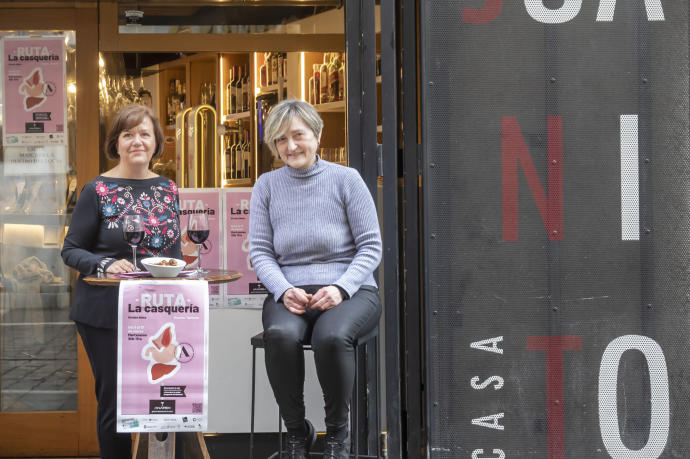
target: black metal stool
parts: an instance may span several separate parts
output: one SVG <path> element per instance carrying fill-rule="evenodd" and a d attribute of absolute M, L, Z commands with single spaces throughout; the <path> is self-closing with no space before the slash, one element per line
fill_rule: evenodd
<path fill-rule="evenodd" d="M 371 331 L 354 342 L 356 374 L 350 413 L 351 425 L 350 429 L 353 446 L 350 456 L 357 459 L 380 458 L 381 456 L 379 435 L 381 430 L 380 426 L 379 379 L 378 365 L 379 361 L 378 350 L 378 326 Z M 368 436 L 375 432 L 375 455 L 370 455 L 367 447 L 368 454 L 359 454 L 359 409 L 360 405 L 359 388 L 359 375 L 360 371 L 359 358 L 360 346 L 365 346 L 365 350 L 371 345 L 374 358 L 374 376 L 371 380 L 372 390 L 368 391 L 368 400 L 372 401 L 375 407 L 375 422 L 368 430 Z M 256 349 L 265 347 L 263 332 L 251 337 L 252 353 L 252 381 L 251 404 L 250 459 L 254 459 L 254 435 L 255 405 Z M 276 457 L 282 456 L 282 424 L 280 410 L 278 419 L 279 427 L 279 450 Z M 311 344 L 307 343 L 303 345 L 303 350 L 311 350 Z M 318 453 L 310 453 L 311 456 Z"/>

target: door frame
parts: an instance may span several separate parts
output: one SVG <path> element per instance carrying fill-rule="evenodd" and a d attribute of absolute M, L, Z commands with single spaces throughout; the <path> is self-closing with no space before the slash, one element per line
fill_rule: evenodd
<path fill-rule="evenodd" d="M 76 158 L 78 183 L 83 184 L 99 173 L 98 80 L 98 8 L 95 2 L 72 2 L 64 6 L 56 2 L 31 6 L 27 3 L 2 4 L 0 19 L 0 30 L 74 30 L 76 34 L 77 88 L 76 116 L 80 127 L 76 133 Z M 94 393 L 94 382 L 88 359 L 80 340 L 78 340 L 78 403 L 76 411 L 0 412 L 0 456 L 98 456 L 98 449 L 96 430 L 96 401 Z"/>

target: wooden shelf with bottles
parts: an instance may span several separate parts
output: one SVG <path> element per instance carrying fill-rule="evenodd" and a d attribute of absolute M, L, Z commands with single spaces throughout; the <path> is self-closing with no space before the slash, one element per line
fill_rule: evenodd
<path fill-rule="evenodd" d="M 324 126 L 320 143 L 321 155 L 325 160 L 344 165 L 348 164 L 346 121 L 346 100 L 347 94 L 345 82 L 345 68 L 344 53 L 337 53 L 305 52 L 303 56 L 304 60 L 304 73 L 305 98 L 312 103 L 324 121 Z M 328 81 L 328 85 L 319 89 L 318 100 L 315 93 L 310 99 L 310 89 L 311 81 L 316 81 L 315 72 L 319 72 L 319 85 L 323 83 L 321 75 L 327 68 L 329 77 L 337 75 L 337 81 Z M 326 94 L 329 99 L 322 102 L 322 94 Z"/>
<path fill-rule="evenodd" d="M 218 93 L 219 119 L 225 128 L 221 130 L 219 146 L 219 153 L 223 174 L 222 187 L 251 186 L 255 180 L 256 148 L 253 140 L 255 127 L 252 121 L 255 101 L 254 86 L 255 74 L 250 53 L 220 53 L 218 61 L 218 73 L 219 89 Z"/>

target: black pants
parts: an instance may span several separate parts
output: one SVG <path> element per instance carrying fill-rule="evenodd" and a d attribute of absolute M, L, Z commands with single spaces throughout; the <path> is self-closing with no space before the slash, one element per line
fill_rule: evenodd
<path fill-rule="evenodd" d="M 98 403 L 97 412 L 97 429 L 100 453 L 100 457 L 106 459 L 114 459 L 131 458 L 131 434 L 117 434 L 116 429 L 117 387 L 117 330 L 93 327 L 76 321 L 77 329 L 80 335 L 90 362 L 95 379 L 95 390 Z"/>
<path fill-rule="evenodd" d="M 265 352 L 265 361 L 269 380 L 286 426 L 289 431 L 300 431 L 304 427 L 305 411 L 303 392 L 305 374 L 303 344 L 311 342 L 318 378 L 323 391 L 325 404 L 325 423 L 328 431 L 336 431 L 347 426 L 350 400 L 355 378 L 354 341 L 377 327 L 381 311 L 381 305 L 377 289 L 364 285 L 352 298 L 327 311 L 308 310 L 304 315 L 296 315 L 287 310 L 283 303 L 277 303 L 270 294 L 264 302 L 262 319 L 264 328 Z M 323 286 L 299 286 L 309 293 L 314 293 Z"/>

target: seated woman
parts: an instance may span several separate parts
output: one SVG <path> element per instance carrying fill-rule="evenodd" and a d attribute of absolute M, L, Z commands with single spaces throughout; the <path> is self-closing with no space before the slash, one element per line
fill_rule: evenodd
<path fill-rule="evenodd" d="M 287 458 L 306 458 L 316 438 L 312 424 L 306 419 L 303 393 L 304 379 L 303 343 L 311 341 L 319 381 L 323 391 L 325 403 L 326 443 L 324 458 L 349 458 L 349 433 L 348 426 L 349 404 L 355 376 L 354 341 L 377 327 L 381 311 L 381 305 L 373 272 L 380 262 L 382 246 L 376 210 L 371 194 L 356 170 L 320 159 L 317 153 L 323 125 L 322 119 L 309 103 L 285 99 L 273 108 L 266 119 L 264 141 L 286 165 L 280 169 L 261 175 L 255 184 L 250 207 L 250 258 L 259 278 L 271 294 L 264 302 L 262 319 L 264 328 L 265 358 L 268 377 L 288 431 Z"/>

